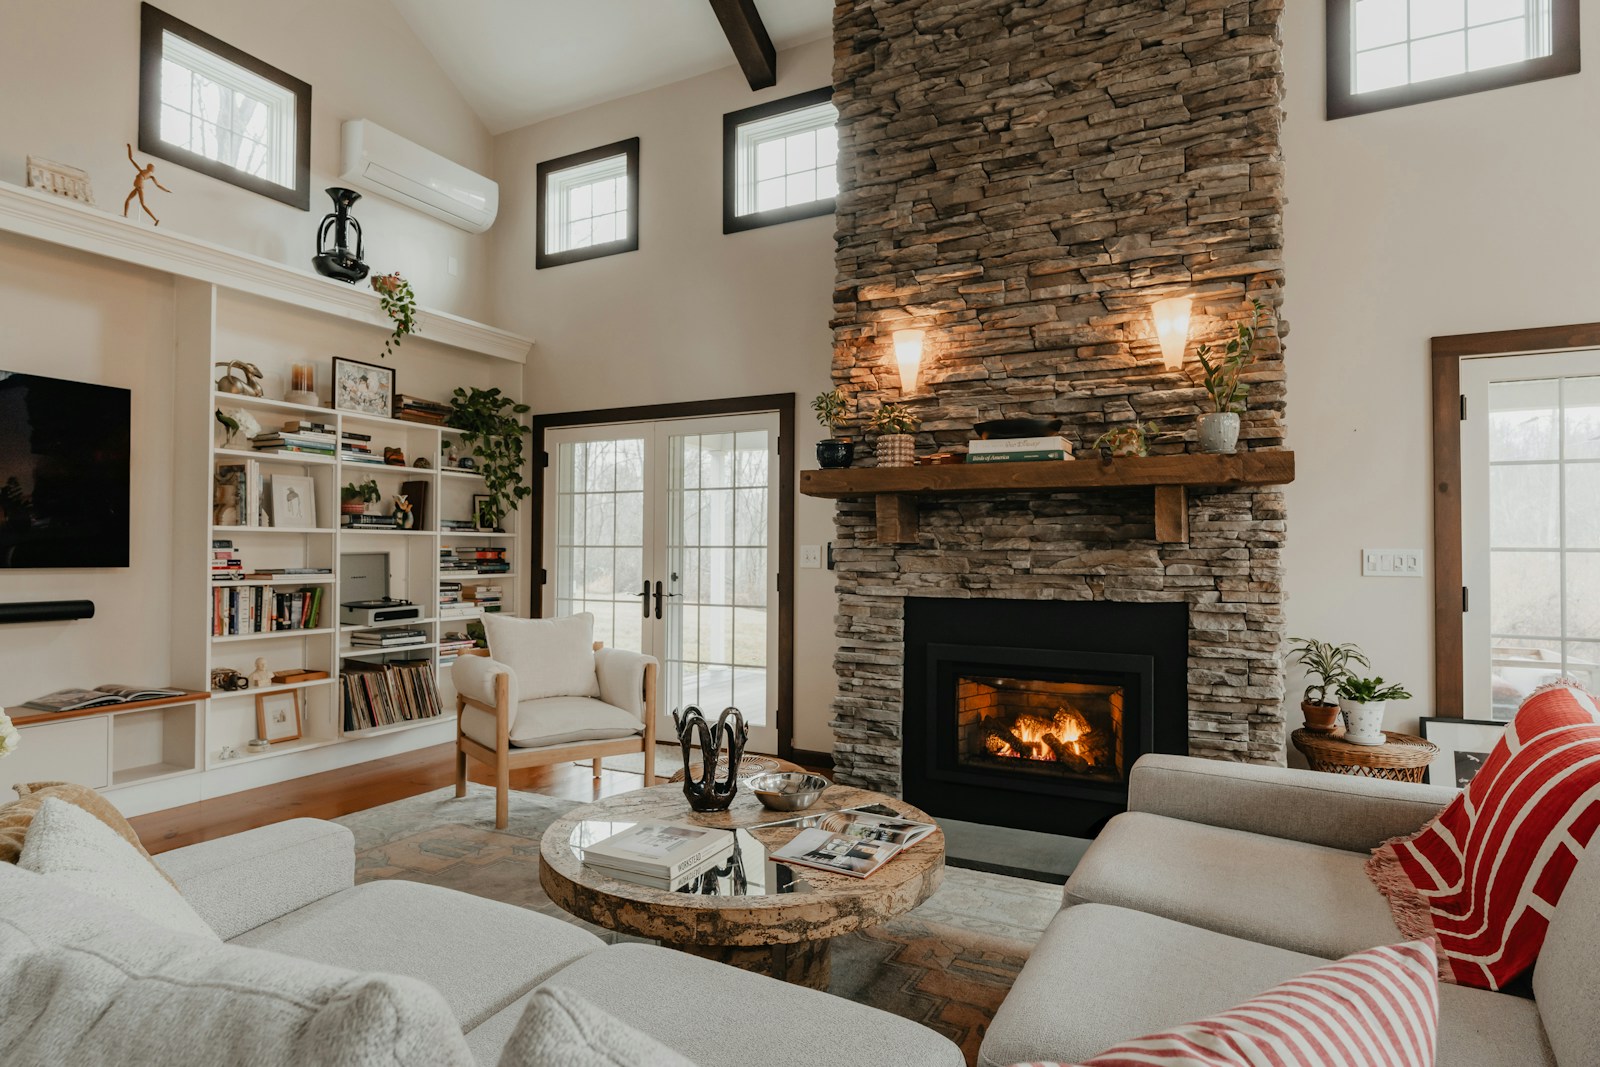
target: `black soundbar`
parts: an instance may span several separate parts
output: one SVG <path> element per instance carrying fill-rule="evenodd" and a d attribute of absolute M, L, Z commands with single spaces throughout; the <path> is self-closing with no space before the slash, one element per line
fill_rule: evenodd
<path fill-rule="evenodd" d="M 95 612 L 94 602 L 89 600 L 65 600 L 59 601 L 0 603 L 0 624 L 74 620 L 92 618 Z"/>

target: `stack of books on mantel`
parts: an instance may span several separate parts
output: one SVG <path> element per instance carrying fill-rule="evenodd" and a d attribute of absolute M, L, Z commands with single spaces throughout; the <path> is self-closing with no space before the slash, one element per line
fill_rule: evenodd
<path fill-rule="evenodd" d="M 978 439 L 970 442 L 966 462 L 971 463 L 1029 462 L 1074 460 L 1070 442 L 1059 436 L 1040 437 L 1001 439 Z"/>
<path fill-rule="evenodd" d="M 688 883 L 732 854 L 736 843 L 735 835 L 728 830 L 656 821 L 642 821 L 583 849 L 583 864 L 609 877 L 671 891 Z"/>

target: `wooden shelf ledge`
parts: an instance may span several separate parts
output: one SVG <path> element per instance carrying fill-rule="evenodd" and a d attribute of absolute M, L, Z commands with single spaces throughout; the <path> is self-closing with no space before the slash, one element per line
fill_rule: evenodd
<path fill-rule="evenodd" d="M 992 495 L 1023 492 L 1064 492 L 1141 488 L 1153 489 L 1155 498 L 1156 541 L 1177 544 L 1188 540 L 1187 491 L 1192 488 L 1233 488 L 1289 484 L 1295 478 L 1294 452 L 1281 450 L 1219 455 L 1196 454 L 1058 462 L 970 464 L 909 467 L 802 471 L 800 488 L 803 495 L 831 499 L 875 497 L 878 541 L 883 544 L 915 544 L 918 531 L 916 500 L 917 496 Z"/>
<path fill-rule="evenodd" d="M 125 712 L 191 705 L 208 700 L 212 695 L 208 692 L 191 691 L 173 697 L 121 703 L 64 712 L 46 712 L 20 705 L 5 710 L 13 725 L 19 727 L 51 722 L 59 722 L 94 716 L 119 714 Z"/>

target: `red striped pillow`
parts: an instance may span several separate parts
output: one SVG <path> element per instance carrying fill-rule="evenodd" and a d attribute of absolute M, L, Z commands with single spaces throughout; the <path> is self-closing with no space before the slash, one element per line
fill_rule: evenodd
<path fill-rule="evenodd" d="M 1389 842 L 1375 850 L 1366 871 L 1388 900 L 1397 926 L 1406 937 L 1436 938 L 1443 980 L 1490 989 L 1501 989 L 1533 965 L 1571 871 L 1600 824 L 1600 707 L 1593 696 L 1572 685 L 1558 684 L 1538 690 L 1527 699 L 1467 789 L 1416 835 Z"/>
<path fill-rule="evenodd" d="M 1125 1042 L 1096 1056 L 1077 1067 L 1363 1067 L 1434 1067 L 1438 1017 L 1437 958 L 1430 942 L 1418 941 L 1358 952 L 1283 983 L 1232 1010 L 1161 1033 Z M 1064 1067 L 1068 1065 L 1036 1063 L 1016 1067 Z"/>

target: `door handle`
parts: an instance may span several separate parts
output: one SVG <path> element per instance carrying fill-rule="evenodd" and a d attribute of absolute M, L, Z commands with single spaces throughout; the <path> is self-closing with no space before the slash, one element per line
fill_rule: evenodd
<path fill-rule="evenodd" d="M 660 620 L 662 617 L 663 583 L 657 580 L 654 584 L 655 612 L 655 619 Z"/>
<path fill-rule="evenodd" d="M 644 580 L 642 591 L 635 595 L 641 598 L 642 617 L 648 619 L 650 615 L 650 582 Z"/>

